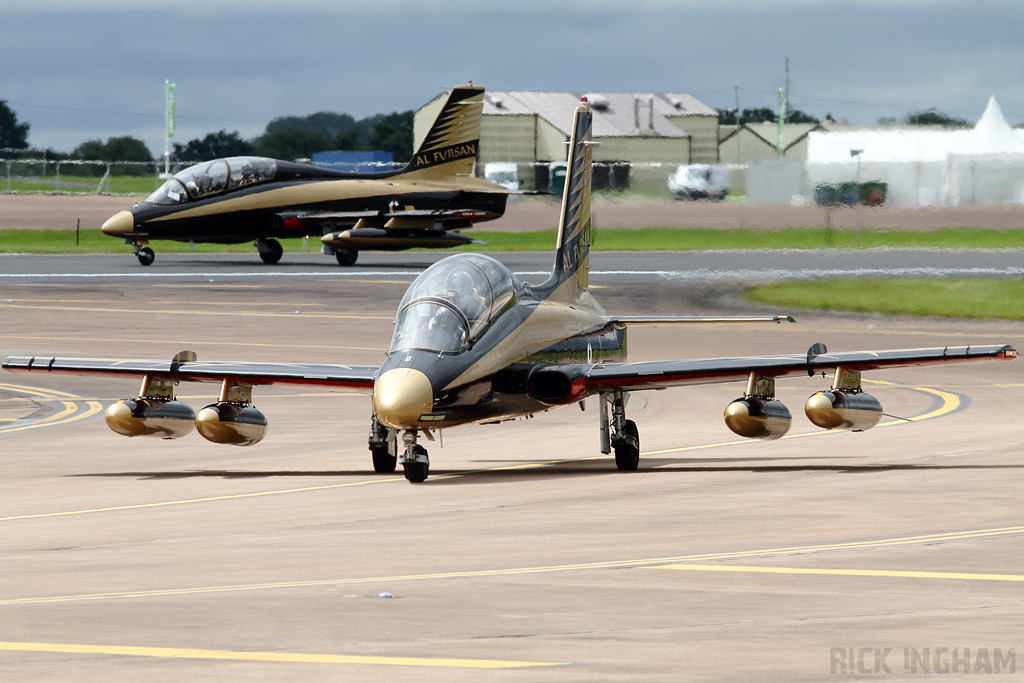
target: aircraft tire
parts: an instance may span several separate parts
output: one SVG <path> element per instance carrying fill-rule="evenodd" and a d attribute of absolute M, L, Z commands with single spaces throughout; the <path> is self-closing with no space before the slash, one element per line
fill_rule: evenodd
<path fill-rule="evenodd" d="M 143 247 L 138 250 L 136 255 L 141 265 L 148 266 L 154 262 L 155 258 L 155 253 L 148 247 Z"/>
<path fill-rule="evenodd" d="M 635 446 L 629 441 L 625 440 L 614 446 L 616 466 L 619 471 L 634 471 L 638 469 L 640 453 L 638 429 L 635 422 L 631 420 L 626 420 L 622 431 L 624 436 L 631 437 L 635 440 Z"/>
<path fill-rule="evenodd" d="M 350 266 L 355 264 L 358 256 L 358 252 L 353 250 L 336 250 L 335 254 L 338 264 L 342 266 Z"/>
<path fill-rule="evenodd" d="M 392 474 L 396 471 L 397 457 L 391 454 L 387 445 L 382 447 L 370 448 L 371 452 L 374 471 L 379 474 Z"/>
<path fill-rule="evenodd" d="M 429 462 L 423 462 L 411 461 L 403 463 L 404 474 L 406 479 L 412 483 L 421 483 L 426 480 L 429 474 Z M 417 445 L 412 446 L 414 453 L 421 455 L 427 456 L 427 451 L 423 446 Z"/>
<path fill-rule="evenodd" d="M 273 265 L 279 262 L 283 254 L 283 248 L 277 240 L 271 239 L 266 240 L 267 251 L 260 251 L 259 254 L 264 263 L 269 265 Z"/>
<path fill-rule="evenodd" d="M 405 477 L 410 483 L 421 483 L 427 479 L 429 472 L 429 465 L 422 463 L 406 463 L 403 465 Z"/>

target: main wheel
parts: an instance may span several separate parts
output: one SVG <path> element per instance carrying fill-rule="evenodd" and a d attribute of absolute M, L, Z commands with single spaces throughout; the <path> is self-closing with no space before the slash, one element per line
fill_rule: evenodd
<path fill-rule="evenodd" d="M 338 250 L 335 253 L 337 261 L 341 266 L 350 266 L 355 264 L 358 256 L 358 251 Z"/>
<path fill-rule="evenodd" d="M 277 240 L 269 239 L 266 242 L 267 251 L 259 251 L 260 258 L 267 264 L 272 265 L 279 262 L 283 254 L 283 248 Z"/>
<path fill-rule="evenodd" d="M 141 247 L 136 254 L 140 263 L 144 266 L 149 266 L 155 261 L 155 253 L 148 247 Z"/>
<path fill-rule="evenodd" d="M 371 452 L 374 471 L 381 474 L 391 474 L 396 471 L 397 457 L 391 453 L 389 447 L 386 445 L 382 447 L 370 448 Z"/>
<path fill-rule="evenodd" d="M 614 447 L 616 466 L 621 471 L 633 471 L 638 468 L 640 453 L 640 443 L 638 429 L 634 421 L 630 420 L 626 420 L 622 431 L 619 436 L 624 438 Z"/>

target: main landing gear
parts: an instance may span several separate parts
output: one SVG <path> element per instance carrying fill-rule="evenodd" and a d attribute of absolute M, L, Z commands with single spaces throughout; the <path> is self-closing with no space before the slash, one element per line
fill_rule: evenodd
<path fill-rule="evenodd" d="M 638 429 L 634 421 L 625 419 L 625 406 L 628 401 L 628 394 L 617 387 L 610 396 L 606 393 L 599 394 L 599 407 L 601 438 L 601 452 L 607 454 L 614 449 L 617 468 L 622 471 L 632 471 L 638 469 L 640 453 L 640 443 Z M 608 409 L 609 402 L 611 406 L 611 420 L 609 420 Z"/>
<path fill-rule="evenodd" d="M 374 416 L 372 418 L 369 439 L 369 449 L 371 453 L 374 471 L 380 474 L 391 474 L 395 472 L 397 460 L 397 430 L 385 426 Z"/>
<path fill-rule="evenodd" d="M 260 238 L 255 240 L 254 244 L 257 248 L 261 259 L 268 265 L 273 265 L 279 262 L 283 254 L 283 248 L 277 240 L 273 239 L 264 239 Z"/>

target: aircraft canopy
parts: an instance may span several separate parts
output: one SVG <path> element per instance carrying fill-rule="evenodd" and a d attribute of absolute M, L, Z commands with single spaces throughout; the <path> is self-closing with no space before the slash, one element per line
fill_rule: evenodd
<path fill-rule="evenodd" d="M 184 169 L 176 174 L 147 198 L 147 202 L 155 204 L 177 204 L 192 201 L 228 190 L 270 180 L 274 177 L 278 166 L 274 159 L 259 157 L 231 157 L 201 163 Z"/>
<path fill-rule="evenodd" d="M 456 254 L 436 263 L 423 272 L 408 289 L 400 304 L 390 351 L 415 348 L 444 352 L 458 352 L 465 348 L 470 341 L 478 337 L 491 322 L 515 302 L 517 283 L 510 271 L 499 262 L 489 257 L 477 254 Z"/>

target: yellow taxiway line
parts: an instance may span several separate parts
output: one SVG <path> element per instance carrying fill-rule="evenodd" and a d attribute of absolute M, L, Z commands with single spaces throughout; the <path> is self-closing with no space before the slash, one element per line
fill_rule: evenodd
<path fill-rule="evenodd" d="M 910 578 L 941 579 L 982 581 L 997 581 L 1024 582 L 1024 575 L 950 572 L 916 571 L 857 569 L 832 569 L 784 567 L 728 565 L 677 564 L 654 565 L 648 568 L 684 571 L 740 573 L 751 573 L 811 575 L 847 576 Z"/>
<path fill-rule="evenodd" d="M 94 400 L 84 400 L 80 397 L 70 393 L 9 384 L 0 384 L 0 390 L 7 391 L 32 398 L 44 400 L 59 400 L 63 405 L 63 409 L 59 412 L 42 419 L 36 420 L 28 424 L 16 424 L 22 420 L 15 420 L 15 425 L 0 427 L 0 434 L 60 425 L 85 419 L 103 410 L 101 403 Z"/>
<path fill-rule="evenodd" d="M 643 558 L 559 565 L 495 568 L 489 569 L 422 574 L 322 579 L 298 581 L 206 586 L 85 594 L 14 598 L 0 600 L 0 606 L 61 603 L 239 592 L 278 589 L 371 584 L 389 584 L 408 581 L 438 580 L 560 573 L 605 569 L 623 569 L 698 565 L 702 563 L 756 557 L 805 554 L 951 542 L 962 540 L 1024 534 L 1024 526 L 978 529 L 861 541 L 771 548 L 653 558 Z M 971 574 L 961 574 L 961 578 L 971 578 Z M 979 574 L 973 577 L 999 576 Z"/>
<path fill-rule="evenodd" d="M 479 669 L 501 669 L 556 666 L 566 664 L 561 662 L 548 662 L 478 659 L 376 656 L 343 655 L 290 652 L 267 652 L 158 647 L 148 647 L 0 641 L 0 651 L 21 652 L 37 652 L 69 654 L 142 657 L 174 659 L 224 660 L 250 662 L 268 662 L 428 667 Z"/>

